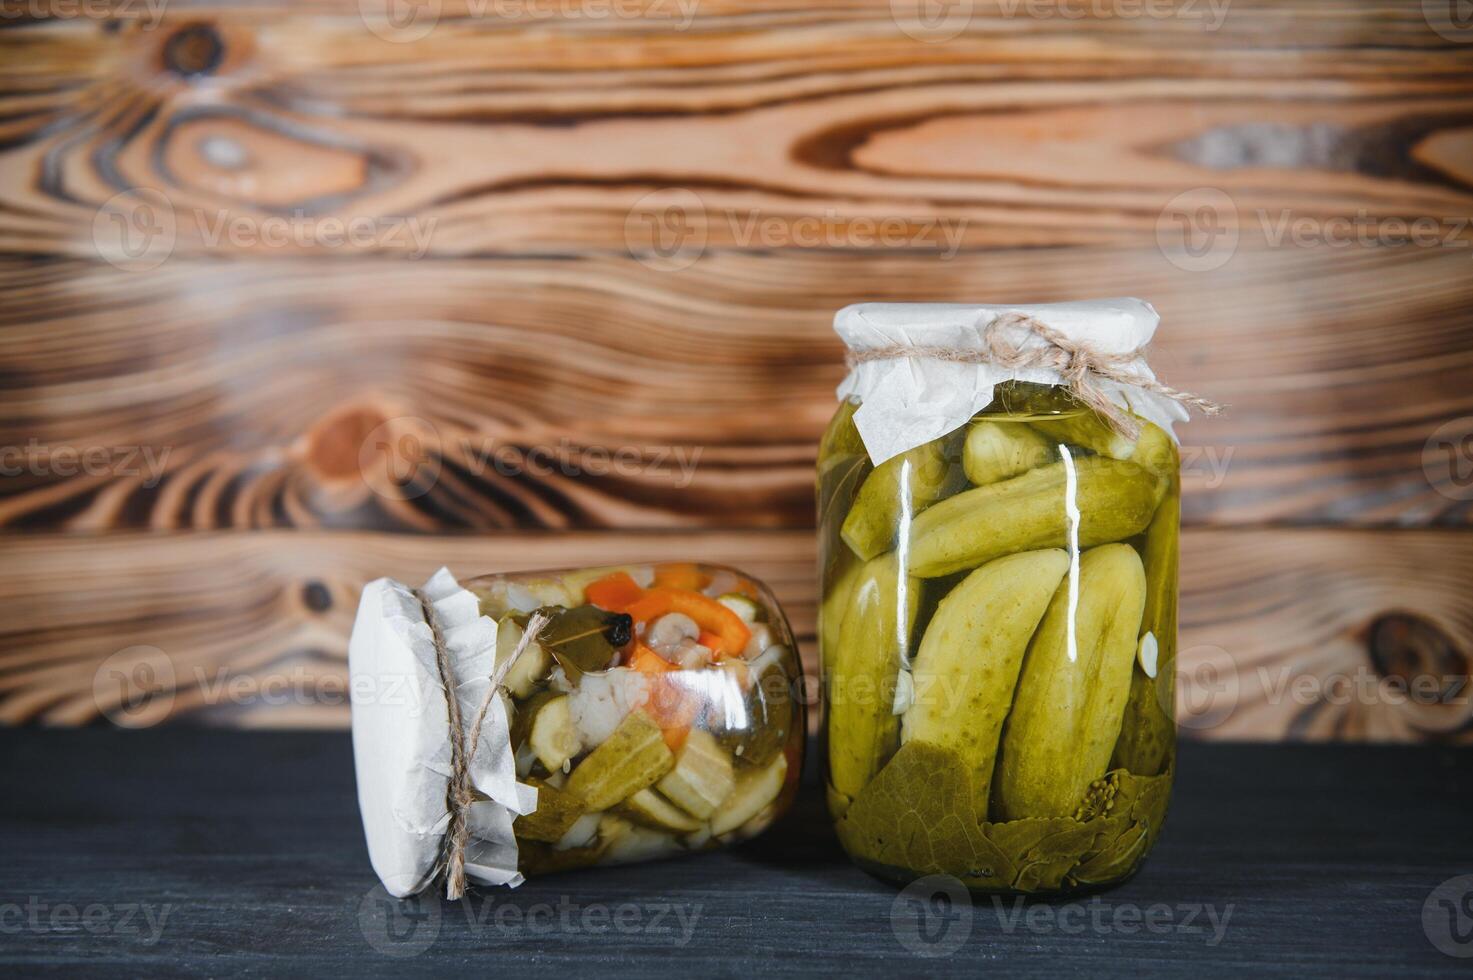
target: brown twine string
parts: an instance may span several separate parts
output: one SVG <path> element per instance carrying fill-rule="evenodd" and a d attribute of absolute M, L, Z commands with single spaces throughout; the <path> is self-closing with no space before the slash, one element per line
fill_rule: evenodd
<path fill-rule="evenodd" d="M 448 650 L 427 598 L 420 590 L 413 590 L 432 634 L 437 663 L 447 702 L 452 755 L 451 762 L 452 773 L 447 790 L 447 802 L 450 818 L 444 845 L 445 851 L 441 861 L 446 880 L 446 898 L 454 902 L 463 896 L 465 888 L 465 852 L 469 839 L 468 818 L 469 808 L 477 799 L 470 780 L 470 765 L 478 746 L 482 724 L 491 703 L 507 673 L 547 624 L 548 617 L 540 612 L 533 613 L 521 638 L 509 657 L 493 670 L 487 690 L 480 703 L 468 735 L 463 728 L 459 703 L 455 693 L 456 681 Z"/>
<path fill-rule="evenodd" d="M 1108 398 L 1097 382 L 1103 379 L 1148 390 L 1208 415 L 1221 413 L 1222 405 L 1123 369 L 1141 356 L 1142 348 L 1122 353 L 1102 352 L 1086 342 L 1074 340 L 1028 314 L 1010 312 L 999 315 L 980 328 L 984 350 L 948 347 L 899 344 L 859 351 L 850 351 L 846 359 L 850 368 L 871 361 L 915 357 L 970 364 L 993 364 L 1013 371 L 1043 367 L 1057 372 L 1076 399 L 1101 416 L 1117 432 L 1131 439 L 1139 435 L 1140 425 L 1133 416 Z M 1023 326 L 1047 342 L 1047 346 L 1026 350 L 1007 341 L 1001 331 L 1008 326 Z"/>

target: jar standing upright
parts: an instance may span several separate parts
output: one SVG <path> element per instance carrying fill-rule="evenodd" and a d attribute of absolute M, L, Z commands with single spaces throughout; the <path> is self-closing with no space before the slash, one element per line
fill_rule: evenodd
<path fill-rule="evenodd" d="M 1174 400 L 1148 388 L 1101 384 L 1111 405 L 1092 404 L 1054 367 L 1053 345 L 1080 346 L 1116 366 L 1145 344 L 1156 324 L 1154 309 L 1135 299 L 1092 304 L 995 307 L 866 304 L 841 311 L 835 325 L 854 351 L 883 353 L 856 359 L 820 448 L 818 466 L 821 583 L 820 642 L 826 709 L 828 805 L 841 842 L 853 860 L 870 872 L 902 884 L 931 873 L 954 876 L 976 893 L 1064 894 L 1119 882 L 1137 870 L 1160 832 L 1176 764 L 1172 701 L 1177 619 L 1178 451 L 1170 426 L 1186 414 Z M 1143 357 L 1133 370 L 1150 379 Z"/>

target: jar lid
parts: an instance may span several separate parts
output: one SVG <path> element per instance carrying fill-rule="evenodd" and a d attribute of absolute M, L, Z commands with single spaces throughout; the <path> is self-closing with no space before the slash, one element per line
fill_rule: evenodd
<path fill-rule="evenodd" d="M 447 686 L 454 689 L 464 728 L 479 711 L 489 686 L 495 658 L 497 622 L 480 613 L 479 600 L 442 567 L 419 591 L 386 577 L 369 583 L 363 590 L 349 646 L 352 729 L 359 804 L 372 866 L 388 893 L 401 898 L 424 890 L 436 876 L 450 819 L 448 791 L 452 770 Z M 485 884 L 520 884 L 512 819 L 536 810 L 536 789 L 517 782 L 507 716 L 501 698 L 491 697 L 468 768 L 472 787 L 487 800 L 473 804 L 467 816 L 470 838 L 465 855 L 466 877 Z M 435 633 L 440 636 L 453 678 L 442 677 Z"/>
<path fill-rule="evenodd" d="M 1088 301 L 1021 305 L 864 303 L 847 306 L 835 315 L 834 328 L 852 352 L 869 352 L 903 348 L 919 348 L 987 352 L 985 330 L 994 320 L 1014 314 L 1042 322 L 1057 333 L 1108 355 L 1140 352 L 1153 336 L 1160 317 L 1149 303 L 1132 297 Z M 1041 367 L 1012 368 L 992 363 L 900 355 L 856 362 L 838 390 L 839 398 L 861 401 L 853 421 L 875 465 L 955 430 L 992 403 L 995 385 L 1012 380 L 1048 384 L 1064 384 L 1059 371 Z M 1172 423 L 1188 419 L 1186 409 L 1172 399 L 1136 386 L 1101 380 L 1100 387 L 1114 403 L 1172 432 Z M 1019 327 L 1005 330 L 1010 343 L 1023 351 L 1046 345 L 1046 341 Z M 1131 375 L 1155 381 L 1143 353 L 1124 365 Z"/>

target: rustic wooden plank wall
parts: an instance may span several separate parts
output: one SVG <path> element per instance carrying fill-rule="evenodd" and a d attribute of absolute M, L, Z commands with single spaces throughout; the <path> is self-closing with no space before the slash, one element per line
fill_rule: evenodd
<path fill-rule="evenodd" d="M 1183 692 L 1217 702 L 1184 718 L 1199 736 L 1473 740 L 1468 674 L 1473 638 L 1473 384 L 1473 28 L 1422 3 L 1175 2 L 672 0 L 419 3 L 391 22 L 355 2 L 168 3 L 163 12 L 139 3 L 0 7 L 0 541 L 0 722 L 77 724 L 119 715 L 129 679 L 169 676 L 168 695 L 128 717 L 257 725 L 342 724 L 346 633 L 358 585 L 375 575 L 421 576 L 443 561 L 464 572 L 632 557 L 694 556 L 739 563 L 770 579 L 812 641 L 812 457 L 842 369 L 831 312 L 854 300 L 1045 300 L 1132 293 L 1155 301 L 1166 322 L 1151 359 L 1172 382 L 1230 403 L 1231 413 L 1186 429 Z"/>

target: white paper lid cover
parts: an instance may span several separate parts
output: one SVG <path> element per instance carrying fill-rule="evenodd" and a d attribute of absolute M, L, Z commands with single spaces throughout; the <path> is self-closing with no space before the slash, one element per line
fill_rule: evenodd
<path fill-rule="evenodd" d="M 426 620 L 425 607 L 410 587 L 384 577 L 369 583 L 363 590 L 349 646 L 352 729 L 359 803 L 372 866 L 389 893 L 401 897 L 420 892 L 432 882 L 450 820 L 447 790 L 452 771 L 448 707 L 432 631 Z M 500 696 L 490 700 L 470 769 L 471 785 L 489 801 L 473 804 L 467 818 L 472 837 L 466 851 L 466 877 L 483 884 L 520 884 L 512 819 L 536 809 L 536 788 L 517 782 L 506 713 Z M 468 729 L 487 692 L 495 659 L 497 623 L 479 612 L 479 600 L 442 567 L 420 590 L 440 631 L 452 668 L 463 727 Z"/>
<path fill-rule="evenodd" d="M 994 385 L 1012 380 L 1049 384 L 1063 383 L 1057 371 L 1040 368 L 1016 370 L 985 363 L 969 364 L 914 357 L 868 361 L 856 365 L 837 389 L 840 398 L 862 401 L 854 417 L 857 430 L 875 464 L 952 432 L 992 402 Z M 1087 342 L 1104 353 L 1125 353 L 1143 348 L 1153 336 L 1160 317 L 1149 303 L 1133 297 L 1074 302 L 1018 305 L 862 303 L 849 306 L 837 312 L 833 327 L 851 350 L 864 351 L 900 345 L 985 350 L 982 329 L 1001 314 L 1018 313 L 1033 317 L 1076 341 Z M 1172 423 L 1188 419 L 1186 410 L 1174 401 L 1150 391 L 1101 379 L 1099 383 L 1111 400 L 1172 433 Z M 1045 341 L 1023 328 L 1007 328 L 1007 340 L 1026 349 L 1044 345 Z M 1155 379 L 1143 355 L 1124 369 L 1145 378 Z"/>

